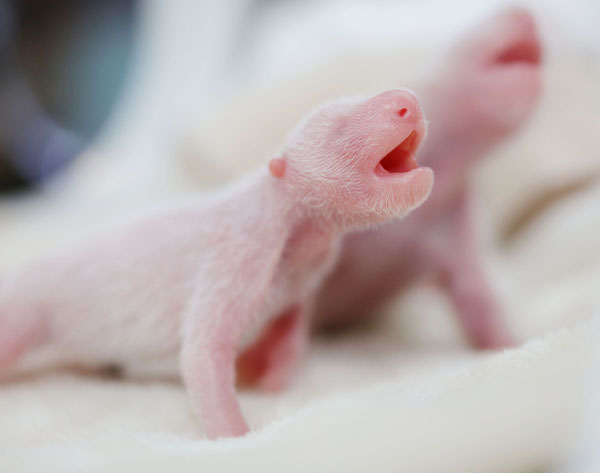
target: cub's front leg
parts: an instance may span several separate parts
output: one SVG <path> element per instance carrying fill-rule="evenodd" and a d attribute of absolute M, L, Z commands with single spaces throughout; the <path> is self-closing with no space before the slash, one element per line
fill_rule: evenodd
<path fill-rule="evenodd" d="M 469 339 L 476 347 L 491 349 L 507 347 L 515 344 L 514 336 L 507 325 L 497 298 L 488 281 L 477 248 L 475 224 L 473 224 L 469 198 L 465 192 L 454 203 L 448 220 L 447 241 L 443 247 L 445 251 L 440 251 L 436 262 L 442 286 L 446 289 L 456 308 L 459 319 Z"/>
<path fill-rule="evenodd" d="M 206 434 L 210 439 L 245 435 L 249 430 L 236 397 L 235 386 L 235 362 L 242 329 L 252 308 L 252 304 L 231 304 L 224 304 L 217 308 L 213 307 L 211 313 L 206 312 L 206 304 L 193 308 L 187 313 L 183 323 L 182 343 L 180 357 L 181 370 L 184 382 L 194 408 L 202 420 Z"/>

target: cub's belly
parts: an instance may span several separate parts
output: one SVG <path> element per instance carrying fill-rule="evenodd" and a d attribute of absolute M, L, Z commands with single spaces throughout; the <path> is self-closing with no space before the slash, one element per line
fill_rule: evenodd
<path fill-rule="evenodd" d="M 48 343 L 54 346 L 63 358 L 86 363 L 123 363 L 159 359 L 171 356 L 179 350 L 182 312 L 185 308 L 185 303 L 180 294 L 170 294 L 158 293 L 153 296 L 146 294 L 118 299 L 92 300 L 78 299 L 58 301 L 49 307 L 48 328 Z"/>

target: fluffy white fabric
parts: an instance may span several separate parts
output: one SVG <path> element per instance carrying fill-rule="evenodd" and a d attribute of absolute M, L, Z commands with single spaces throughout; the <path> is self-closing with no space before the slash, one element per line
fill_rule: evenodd
<path fill-rule="evenodd" d="M 3 471 L 119 471 L 138 472 L 161 471 L 343 471 L 494 472 L 527 471 L 561 458 L 573 440 L 572 434 L 581 417 L 581 391 L 584 372 L 589 370 L 591 355 L 600 341 L 600 327 L 597 322 L 566 329 L 518 349 L 495 355 L 466 358 L 455 354 L 434 355 L 403 350 L 397 339 L 385 335 L 359 336 L 339 342 L 315 344 L 304 368 L 291 389 L 283 395 L 272 398 L 246 394 L 242 396 L 243 407 L 256 427 L 276 418 L 281 419 L 244 438 L 217 442 L 201 441 L 181 386 L 162 383 L 123 383 L 81 378 L 70 375 L 53 375 L 4 387 L 0 397 L 2 456 L 0 461 Z"/>
<path fill-rule="evenodd" d="M 539 112 L 522 134 L 501 147 L 477 171 L 473 184 L 481 213 L 482 254 L 503 300 L 511 325 L 527 345 L 499 354 L 474 353 L 464 346 L 445 297 L 426 286 L 415 288 L 389 306 L 381 322 L 361 331 L 316 340 L 291 388 L 277 397 L 250 392 L 241 393 L 242 408 L 256 432 L 244 438 L 213 443 L 202 440 L 201 427 L 191 412 L 185 392 L 177 380 L 143 377 L 122 381 L 72 373 L 49 373 L 25 376 L 0 386 L 0 471 L 52 471 L 257 471 L 506 472 L 535 470 L 560 463 L 569 452 L 586 417 L 584 397 L 600 343 L 600 322 L 589 320 L 598 304 L 600 281 L 600 186 L 595 178 L 600 170 L 600 141 L 596 118 L 600 105 L 597 63 L 550 58 L 546 75 L 547 88 Z M 115 202 L 122 217 L 178 193 L 227 180 L 267 157 L 283 133 L 313 102 L 343 93 L 369 92 L 396 85 L 415 62 L 412 52 L 391 50 L 385 55 L 351 56 L 288 81 L 238 98 L 211 115 L 186 143 L 183 159 L 158 165 L 155 159 L 147 162 L 138 182 L 151 182 L 151 191 L 128 185 L 142 160 L 115 162 L 90 154 L 46 196 L 4 202 L 0 210 L 0 264 L 5 271 L 35 257 L 57 242 L 64 242 L 115 218 Z M 267 106 L 285 94 L 297 97 L 296 105 L 280 110 Z"/>

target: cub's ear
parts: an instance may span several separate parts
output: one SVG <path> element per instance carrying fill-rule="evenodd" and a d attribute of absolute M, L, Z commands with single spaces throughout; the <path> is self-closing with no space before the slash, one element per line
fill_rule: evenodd
<path fill-rule="evenodd" d="M 285 174 L 286 166 L 286 162 L 284 158 L 274 158 L 270 160 L 268 167 L 271 175 L 276 178 L 281 178 Z"/>

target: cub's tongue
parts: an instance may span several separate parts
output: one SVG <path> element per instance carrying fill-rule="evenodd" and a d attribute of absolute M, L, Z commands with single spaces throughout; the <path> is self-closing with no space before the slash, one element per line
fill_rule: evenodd
<path fill-rule="evenodd" d="M 412 154 L 406 150 L 402 150 L 397 147 L 385 156 L 380 162 L 382 168 L 389 173 L 403 173 L 408 172 L 418 167 L 416 160 Z"/>
<path fill-rule="evenodd" d="M 379 165 L 382 169 L 388 173 L 405 173 L 417 168 L 419 167 L 415 159 L 414 154 L 418 137 L 417 132 L 413 131 L 406 139 L 380 160 Z"/>

